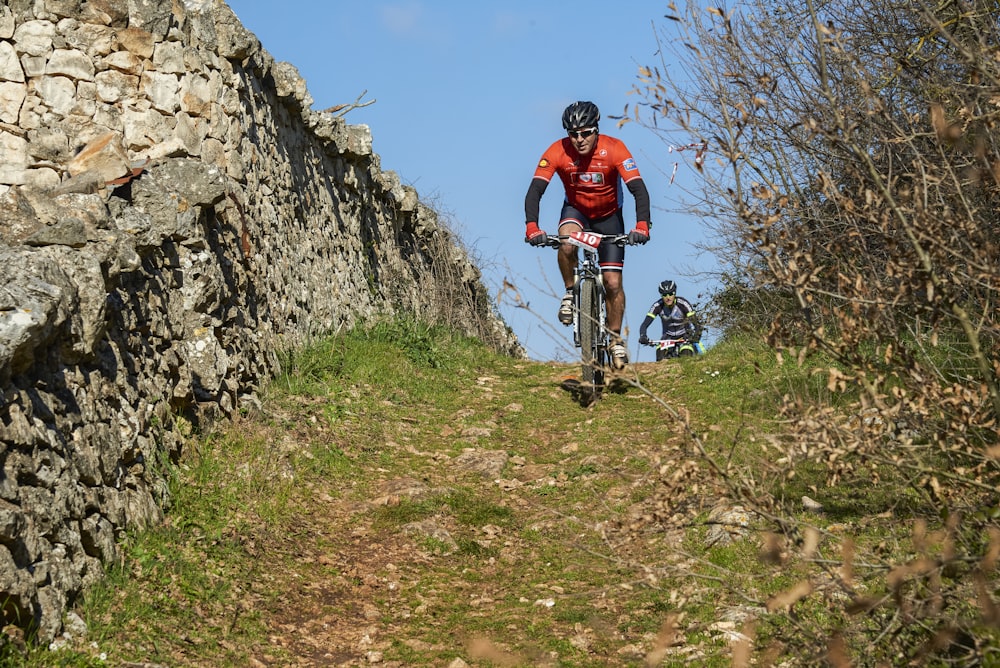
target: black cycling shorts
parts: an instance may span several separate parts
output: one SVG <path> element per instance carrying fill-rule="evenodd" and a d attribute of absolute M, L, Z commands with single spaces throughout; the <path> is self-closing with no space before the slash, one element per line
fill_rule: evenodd
<path fill-rule="evenodd" d="M 607 235 L 619 235 L 624 234 L 624 221 L 621 208 L 606 217 L 594 220 L 589 219 L 570 204 L 564 203 L 561 213 L 559 227 L 560 234 L 563 234 L 563 225 L 572 224 L 579 226 L 582 230 Z M 603 271 L 622 271 L 624 264 L 625 251 L 624 247 L 606 241 L 601 244 L 598 250 L 599 263 Z"/>

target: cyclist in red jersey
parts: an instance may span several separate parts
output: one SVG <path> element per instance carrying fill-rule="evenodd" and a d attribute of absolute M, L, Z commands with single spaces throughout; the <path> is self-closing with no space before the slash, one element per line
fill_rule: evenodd
<path fill-rule="evenodd" d="M 553 176 L 558 174 L 564 186 L 565 196 L 559 223 L 559 235 L 566 235 L 576 229 L 606 234 L 624 234 L 622 182 L 635 199 L 637 225 L 629 234 L 629 244 L 643 244 L 649 241 L 651 224 L 649 194 L 633 157 L 623 141 L 599 133 L 600 110 L 590 101 L 578 101 L 568 106 L 563 113 L 562 122 L 568 136 L 553 143 L 543 154 L 536 168 L 525 198 L 526 242 L 539 247 L 547 243 L 547 234 L 538 227 L 540 200 Z M 609 356 L 615 367 L 620 369 L 628 363 L 627 349 L 621 337 L 621 329 L 625 306 L 625 294 L 621 284 L 625 248 L 606 242 L 599 247 L 599 261 L 602 271 L 607 303 L 607 325 L 612 334 Z M 572 324 L 573 316 L 572 290 L 574 270 L 578 261 L 577 247 L 565 242 L 558 251 L 558 265 L 567 291 L 560 304 L 559 321 L 566 325 Z"/>

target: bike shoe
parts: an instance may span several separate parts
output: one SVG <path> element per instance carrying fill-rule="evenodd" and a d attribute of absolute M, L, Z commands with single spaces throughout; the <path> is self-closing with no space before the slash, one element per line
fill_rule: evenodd
<path fill-rule="evenodd" d="M 571 292 L 567 292 L 562 299 L 558 313 L 558 321 L 564 325 L 570 325 L 573 321 L 573 296 Z"/>
<path fill-rule="evenodd" d="M 623 343 L 618 342 L 613 344 L 609 348 L 609 354 L 610 360 L 615 369 L 620 370 L 624 368 L 628 363 L 628 357 L 627 350 Z"/>

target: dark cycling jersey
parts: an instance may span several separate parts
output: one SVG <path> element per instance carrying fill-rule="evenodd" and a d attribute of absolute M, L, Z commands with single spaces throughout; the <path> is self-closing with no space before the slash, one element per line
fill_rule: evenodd
<path fill-rule="evenodd" d="M 683 297 L 677 296 L 673 305 L 668 306 L 660 299 L 653 303 L 640 326 L 640 337 L 645 336 L 648 328 L 655 318 L 659 316 L 662 326 L 662 339 L 675 339 L 682 338 L 692 341 L 700 341 L 701 327 L 693 305 Z"/>

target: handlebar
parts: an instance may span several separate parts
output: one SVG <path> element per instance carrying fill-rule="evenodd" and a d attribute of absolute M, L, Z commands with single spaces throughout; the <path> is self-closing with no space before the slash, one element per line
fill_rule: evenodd
<path fill-rule="evenodd" d="M 633 245 L 628 242 L 629 234 L 603 234 L 591 233 L 601 238 L 602 242 L 609 241 L 614 244 L 621 247 L 628 245 Z M 559 248 L 563 242 L 569 239 L 570 235 L 547 235 L 547 241 L 546 246 L 553 248 Z"/>
<path fill-rule="evenodd" d="M 645 344 L 651 347 L 657 347 L 661 346 L 668 347 L 672 345 L 678 344 L 689 343 L 690 341 L 685 338 L 680 338 L 678 339 L 672 339 L 650 340 Z"/>

